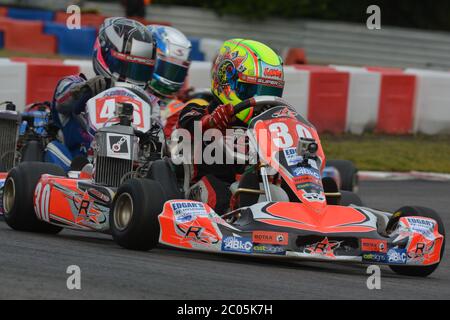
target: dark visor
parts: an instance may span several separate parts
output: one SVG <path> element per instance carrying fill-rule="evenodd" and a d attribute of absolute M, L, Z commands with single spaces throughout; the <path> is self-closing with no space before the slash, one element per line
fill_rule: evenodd
<path fill-rule="evenodd" d="M 283 87 L 276 87 L 258 84 L 254 84 L 245 82 L 238 81 L 236 91 L 238 97 L 242 100 L 246 100 L 256 96 L 273 96 L 282 97 L 283 93 Z"/>
<path fill-rule="evenodd" d="M 155 74 L 174 83 L 183 84 L 188 73 L 189 64 L 185 62 L 185 65 L 181 65 L 159 58 L 157 61 L 155 68 Z"/>
<path fill-rule="evenodd" d="M 104 58 L 112 73 L 117 73 L 123 81 L 132 81 L 140 83 L 146 83 L 151 80 L 153 74 L 154 68 L 154 61 L 148 58 L 132 56 L 111 51 Z"/>

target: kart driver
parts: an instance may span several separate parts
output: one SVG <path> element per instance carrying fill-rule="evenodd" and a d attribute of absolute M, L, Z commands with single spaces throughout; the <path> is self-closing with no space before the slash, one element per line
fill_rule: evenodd
<path fill-rule="evenodd" d="M 234 116 L 234 106 L 247 99 L 257 96 L 267 95 L 281 97 L 284 89 L 284 76 L 282 59 L 269 47 L 257 41 L 238 39 L 232 39 L 225 42 L 220 49 L 219 54 L 214 63 L 211 71 L 212 81 L 212 86 L 211 90 L 214 96 L 214 100 L 206 106 L 195 102 L 188 102 L 181 112 L 178 122 L 178 128 L 188 129 L 193 137 L 195 121 L 201 122 L 203 133 L 212 128 L 216 128 L 224 133 L 227 128 L 247 126 L 253 115 L 253 108 L 249 108 Z M 230 165 L 215 163 L 211 165 L 201 164 L 194 164 L 196 173 L 192 182 L 196 183 L 192 188 L 190 194 L 197 195 L 201 199 L 193 199 L 206 203 L 218 213 L 223 215 L 229 207 L 231 195 L 229 188 L 230 184 L 234 182 L 239 167 L 235 165 Z M 194 139 L 202 139 L 202 137 L 194 137 Z"/>
<path fill-rule="evenodd" d="M 108 18 L 101 27 L 95 44 L 93 58 L 93 66 L 97 76 L 88 80 L 83 74 L 66 77 L 59 82 L 55 90 L 52 106 L 52 118 L 62 135 L 61 140 L 64 142 L 54 141 L 47 146 L 48 154 L 46 161 L 60 164 L 67 172 L 71 165 L 71 159 L 75 158 L 82 163 L 86 163 L 85 155 L 93 138 L 80 114 L 85 111 L 86 103 L 93 97 L 110 88 L 114 82 L 124 82 L 130 84 L 130 88 L 145 95 L 144 88 L 152 78 L 156 55 L 156 43 L 151 34 L 143 24 L 133 20 L 124 18 Z M 74 160 L 72 164 L 72 170 L 81 170 L 80 165 L 76 165 Z"/>
<path fill-rule="evenodd" d="M 161 118 L 164 129 L 165 136 L 170 137 L 171 133 L 176 125 L 179 113 L 185 104 L 182 97 L 184 88 L 190 65 L 190 61 L 191 43 L 183 33 L 172 27 L 157 25 L 151 25 L 147 27 L 152 34 L 157 46 L 157 55 L 154 73 L 147 91 L 158 99 L 158 103 L 161 111 Z"/>

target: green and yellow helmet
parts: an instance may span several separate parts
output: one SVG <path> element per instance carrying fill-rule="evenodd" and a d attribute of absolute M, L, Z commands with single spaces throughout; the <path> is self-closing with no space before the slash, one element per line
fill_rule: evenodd
<path fill-rule="evenodd" d="M 214 63 L 211 71 L 212 85 L 212 93 L 224 104 L 231 104 L 234 106 L 243 101 L 252 97 L 265 95 L 282 97 L 284 86 L 283 60 L 273 50 L 264 44 L 253 40 L 237 39 L 232 39 L 224 42 Z M 247 109 L 238 114 L 238 118 L 246 123 L 252 118 L 252 109 Z"/>

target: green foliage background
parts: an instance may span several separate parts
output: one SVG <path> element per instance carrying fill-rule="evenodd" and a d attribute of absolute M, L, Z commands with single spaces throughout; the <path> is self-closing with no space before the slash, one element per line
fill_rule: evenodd
<path fill-rule="evenodd" d="M 380 6 L 382 14 L 382 24 L 425 29 L 450 30 L 450 1 L 446 0 L 152 0 L 156 4 L 171 4 L 209 8 L 215 10 L 219 15 L 228 14 L 237 15 L 246 19 L 257 20 L 271 17 L 284 18 L 308 18 L 357 22 L 365 22 L 367 18 L 366 10 L 369 5 L 375 4 Z"/>

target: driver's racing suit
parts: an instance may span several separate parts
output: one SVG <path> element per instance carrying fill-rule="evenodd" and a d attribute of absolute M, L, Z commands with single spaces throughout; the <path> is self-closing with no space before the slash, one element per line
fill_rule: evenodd
<path fill-rule="evenodd" d="M 242 166 L 226 164 L 207 164 L 203 163 L 198 164 L 194 163 L 194 173 L 191 181 L 195 183 L 191 189 L 190 194 L 193 200 L 201 201 L 206 203 L 218 213 L 223 215 L 230 206 L 231 192 L 229 188 L 232 183 L 236 181 L 236 175 L 242 172 Z M 191 134 L 193 144 L 195 139 L 202 139 L 202 137 L 194 137 L 195 122 L 200 122 L 207 116 L 211 115 L 215 109 L 219 107 L 219 102 L 215 100 L 208 104 L 207 102 L 201 99 L 196 99 L 187 103 L 180 114 L 177 126 L 178 129 L 187 129 Z M 241 127 L 247 126 L 242 122 L 237 120 L 230 125 Z M 207 145 L 202 142 L 203 149 Z M 203 129 L 203 134 L 206 132 Z"/>
<path fill-rule="evenodd" d="M 59 165 L 67 171 L 69 170 L 73 159 L 77 157 L 84 157 L 90 145 L 92 138 L 83 122 L 80 118 L 80 114 L 85 111 L 85 107 L 88 100 L 110 87 L 112 82 L 108 79 L 100 76 L 97 76 L 89 80 L 82 74 L 65 77 L 59 81 L 55 90 L 51 110 L 53 123 L 59 129 L 61 134 L 59 141 L 55 140 L 47 145 L 46 162 L 51 162 Z"/>

